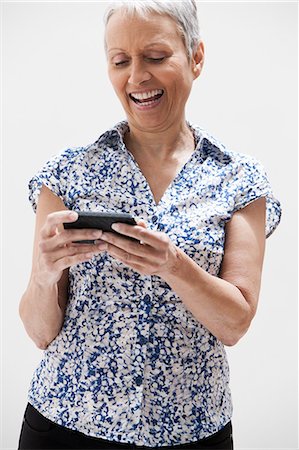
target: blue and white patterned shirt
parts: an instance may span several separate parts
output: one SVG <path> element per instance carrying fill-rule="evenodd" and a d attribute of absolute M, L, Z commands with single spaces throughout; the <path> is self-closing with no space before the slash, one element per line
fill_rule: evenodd
<path fill-rule="evenodd" d="M 146 446 L 162 446 L 180 444 L 196 441 L 217 432 L 232 418 L 232 404 L 229 383 L 229 369 L 224 345 L 199 322 L 165 281 L 158 276 L 141 275 L 104 252 L 91 260 L 71 267 L 69 274 L 69 300 L 62 329 L 46 350 L 39 366 L 34 373 L 29 392 L 29 402 L 47 418 L 61 425 L 94 437 Z M 30 199 L 35 210 L 42 183 L 60 197 L 70 210 L 125 212 L 146 220 L 149 229 L 162 231 L 201 267 L 212 275 L 218 276 L 224 251 L 225 225 L 235 212 L 261 196 L 267 198 L 267 237 L 273 232 L 280 220 L 280 204 L 273 196 L 266 174 L 260 163 L 252 157 L 230 151 L 200 127 L 189 125 L 195 137 L 196 149 L 164 194 L 157 205 L 148 183 L 130 152 L 125 147 L 123 137 L 128 128 L 127 122 L 121 122 L 105 133 L 94 143 L 85 147 L 69 148 L 49 161 L 41 171 L 30 181 Z"/>

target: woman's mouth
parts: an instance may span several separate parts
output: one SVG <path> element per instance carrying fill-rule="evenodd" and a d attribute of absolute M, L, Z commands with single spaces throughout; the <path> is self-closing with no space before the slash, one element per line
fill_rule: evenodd
<path fill-rule="evenodd" d="M 148 107 L 152 107 L 157 105 L 160 101 L 161 97 L 163 96 L 164 92 L 162 89 L 156 89 L 150 91 L 138 93 L 139 92 L 129 94 L 130 99 L 140 108 L 145 109 Z"/>

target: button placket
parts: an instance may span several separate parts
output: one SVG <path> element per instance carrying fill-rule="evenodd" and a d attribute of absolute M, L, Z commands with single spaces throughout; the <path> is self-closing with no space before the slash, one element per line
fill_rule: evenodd
<path fill-rule="evenodd" d="M 149 317 L 151 312 L 152 302 L 151 295 L 147 293 L 138 301 L 138 311 L 137 336 L 135 350 L 133 357 L 132 367 L 134 372 L 132 379 L 132 394 L 130 400 L 130 404 L 131 412 L 134 413 L 134 422 L 136 426 L 138 426 L 142 412 L 144 381 L 144 374 L 147 352 L 147 346 L 149 331 Z M 151 279 L 149 278 L 144 287 L 145 292 L 151 292 Z"/>

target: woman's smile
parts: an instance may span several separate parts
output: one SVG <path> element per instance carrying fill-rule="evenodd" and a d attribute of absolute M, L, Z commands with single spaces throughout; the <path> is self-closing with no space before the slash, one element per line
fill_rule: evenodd
<path fill-rule="evenodd" d="M 152 109 L 156 107 L 161 103 L 164 92 L 162 89 L 155 89 L 153 90 L 144 91 L 138 92 L 133 92 L 129 94 L 130 99 L 135 105 L 135 106 L 138 110 L 145 111 Z"/>

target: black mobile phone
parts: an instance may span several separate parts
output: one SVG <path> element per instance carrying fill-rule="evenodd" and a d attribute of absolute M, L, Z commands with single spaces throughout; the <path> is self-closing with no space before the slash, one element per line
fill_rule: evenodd
<path fill-rule="evenodd" d="M 67 223 L 63 223 L 65 229 L 99 229 L 103 231 L 107 231 L 119 234 L 114 230 L 111 227 L 112 224 L 117 222 L 132 225 L 137 225 L 134 217 L 127 213 L 120 213 L 90 212 L 86 212 L 76 211 L 78 214 L 78 218 L 75 222 Z M 84 243 L 91 244 L 95 242 L 92 240 L 80 240 L 75 243 Z M 122 236 L 135 241 L 136 239 L 126 236 Z"/>

